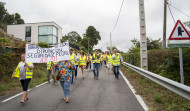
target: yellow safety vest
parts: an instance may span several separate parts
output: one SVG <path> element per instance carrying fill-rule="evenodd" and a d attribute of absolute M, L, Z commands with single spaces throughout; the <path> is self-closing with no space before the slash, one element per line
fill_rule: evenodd
<path fill-rule="evenodd" d="M 71 62 L 75 64 L 75 54 L 73 53 L 71 57 L 70 56 L 70 60 L 73 61 Z"/>
<path fill-rule="evenodd" d="M 120 65 L 120 57 L 119 53 L 116 53 L 119 55 L 117 56 L 114 54 L 112 55 L 117 57 L 113 59 L 113 65 L 118 65 L 116 64 Z"/>
<path fill-rule="evenodd" d="M 86 65 L 86 56 L 83 56 L 83 59 L 80 55 L 79 59 L 80 65 Z"/>
<path fill-rule="evenodd" d="M 26 69 L 26 78 L 32 78 L 33 76 L 33 70 L 30 70 L 27 66 Z M 18 67 L 21 62 L 20 61 L 15 71 L 14 77 L 15 77 L 19 78 L 20 72 L 19 73 L 19 68 Z M 28 66 L 30 66 L 31 63 L 30 62 L 26 64 L 30 65 Z"/>
<path fill-rule="evenodd" d="M 101 54 L 100 61 L 103 61 L 103 56 Z"/>
<path fill-rule="evenodd" d="M 47 70 L 50 70 L 51 68 L 51 62 L 47 62 Z"/>
<path fill-rule="evenodd" d="M 93 63 L 100 63 L 100 57 L 99 60 L 96 56 L 95 58 L 95 54 L 93 54 L 93 58 L 94 56 L 95 60 L 93 60 Z M 99 57 L 99 54 L 98 55 Z"/>
<path fill-rule="evenodd" d="M 90 54 L 90 62 L 92 62 L 92 56 Z"/>
<path fill-rule="evenodd" d="M 75 65 L 78 65 L 79 64 L 79 60 L 77 60 L 75 63 Z M 78 58 L 78 56 L 76 57 Z"/>
<path fill-rule="evenodd" d="M 109 55 L 107 55 L 108 63 L 112 63 L 112 58 L 111 54 Z"/>

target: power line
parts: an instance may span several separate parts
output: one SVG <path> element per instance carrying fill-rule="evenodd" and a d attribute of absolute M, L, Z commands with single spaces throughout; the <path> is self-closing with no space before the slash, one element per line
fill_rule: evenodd
<path fill-rule="evenodd" d="M 175 20 L 174 17 L 170 8 L 170 5 L 167 4 L 168 7 L 171 15 L 173 19 L 173 20 L 175 24 Z"/>
<path fill-rule="evenodd" d="M 190 16 L 187 14 L 178 9 L 169 3 L 167 4 L 172 7 L 183 14 L 190 18 Z"/>
<path fill-rule="evenodd" d="M 114 31 L 117 25 L 120 15 L 124 1 L 125 0 L 123 0 L 121 5 L 119 13 L 114 27 L 111 33 Z"/>

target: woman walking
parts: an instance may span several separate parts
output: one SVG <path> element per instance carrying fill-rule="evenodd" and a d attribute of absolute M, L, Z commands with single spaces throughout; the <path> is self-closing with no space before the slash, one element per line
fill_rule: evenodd
<path fill-rule="evenodd" d="M 30 82 L 33 75 L 33 68 L 34 68 L 33 64 L 29 62 L 27 64 L 25 61 L 25 54 L 21 54 L 21 63 L 20 61 L 12 75 L 12 79 L 15 77 L 19 78 L 20 81 L 22 85 L 23 91 L 23 95 L 21 100 L 20 103 L 24 103 L 27 99 L 28 101 L 28 93 L 27 95 L 28 86 Z"/>
<path fill-rule="evenodd" d="M 85 54 L 84 56 L 84 52 L 82 50 L 81 55 L 79 58 L 79 66 L 81 69 L 82 73 L 82 77 L 84 80 L 84 70 L 86 67 L 87 60 Z"/>
<path fill-rule="evenodd" d="M 70 86 L 72 78 L 72 73 L 70 72 L 74 69 L 74 65 L 71 60 L 64 60 L 66 61 L 61 61 L 56 64 L 59 68 L 60 77 L 61 77 L 60 83 L 63 89 L 64 95 L 65 96 L 64 99 L 66 102 L 67 103 L 69 103 L 70 91 Z"/>

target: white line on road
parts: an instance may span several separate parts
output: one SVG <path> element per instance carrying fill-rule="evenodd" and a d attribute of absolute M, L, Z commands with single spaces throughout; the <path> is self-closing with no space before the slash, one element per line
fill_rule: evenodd
<path fill-rule="evenodd" d="M 140 95 L 136 95 L 136 92 L 132 85 L 130 83 L 121 71 L 120 72 L 120 73 L 127 84 L 137 99 L 145 111 L 148 111 L 148 108 L 144 102 Z"/>
<path fill-rule="evenodd" d="M 2 101 L 2 102 L 6 102 L 22 94 L 24 92 L 20 92 L 22 93 L 19 93 L 9 98 Z M 49 82 L 45 82 L 41 84 L 34 87 L 39 87 Z M 28 92 L 32 90 L 30 89 L 28 89 Z M 54 79 L 49 80 L 52 81 Z"/>
<path fill-rule="evenodd" d="M 2 102 L 6 102 L 24 93 L 22 92 L 20 93 L 15 95 L 9 98 L 2 101 Z M 32 89 L 27 90 L 30 91 Z"/>

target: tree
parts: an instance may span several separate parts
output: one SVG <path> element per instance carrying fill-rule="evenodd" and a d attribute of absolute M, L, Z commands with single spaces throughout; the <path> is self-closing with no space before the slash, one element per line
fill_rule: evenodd
<path fill-rule="evenodd" d="M 147 37 L 147 50 L 156 49 L 161 49 L 162 45 L 162 42 L 160 38 L 157 40 L 149 39 L 151 38 Z M 130 49 L 137 47 L 141 48 L 140 47 L 140 43 L 139 40 L 135 39 L 134 39 L 130 41 L 134 44 L 133 45 Z"/>
<path fill-rule="evenodd" d="M 98 44 L 99 40 L 101 40 L 101 37 L 99 33 L 93 26 L 89 26 L 86 30 L 86 32 L 87 33 L 83 34 L 83 39 L 86 38 L 88 38 L 89 42 L 89 47 L 92 52 L 93 47 Z M 85 41 L 85 46 L 86 44 L 86 40 L 88 39 L 83 40 Z M 87 41 L 87 45 L 88 47 L 88 43 Z"/>
<path fill-rule="evenodd" d="M 4 4 L 0 3 L 0 22 L 3 22 L 4 17 L 6 14 L 6 10 L 4 6 Z"/>
<path fill-rule="evenodd" d="M 64 42 L 68 40 L 70 42 L 74 42 L 79 44 L 82 38 L 81 37 L 76 31 L 71 31 L 73 32 L 70 32 L 66 35 L 62 37 L 61 42 Z"/>

